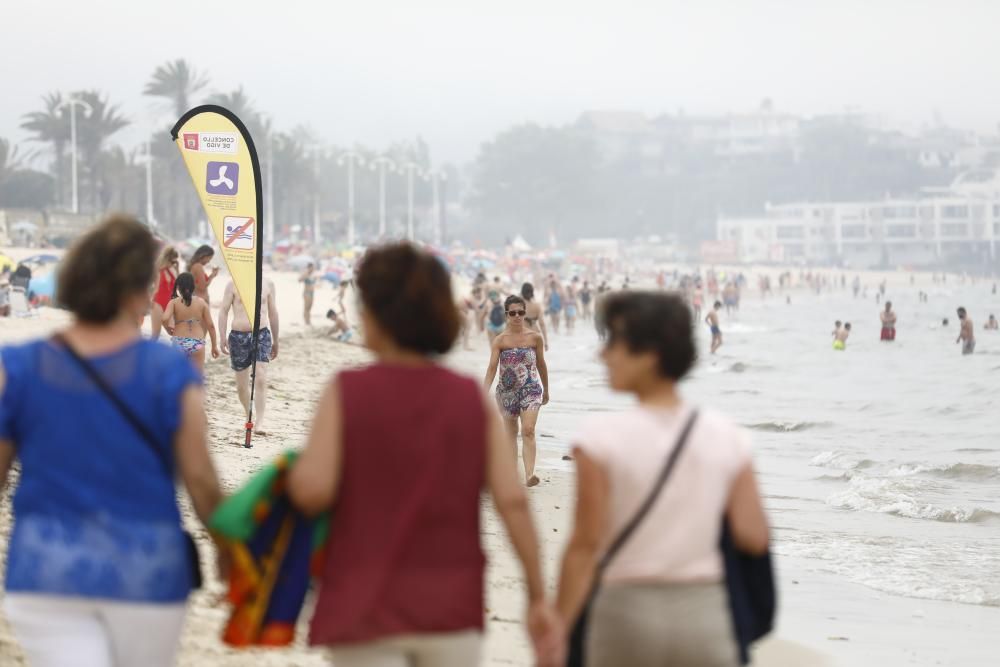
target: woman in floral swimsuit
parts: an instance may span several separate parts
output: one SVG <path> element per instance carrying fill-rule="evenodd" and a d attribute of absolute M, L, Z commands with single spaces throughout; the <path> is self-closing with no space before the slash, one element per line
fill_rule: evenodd
<path fill-rule="evenodd" d="M 487 392 L 500 371 L 496 392 L 497 402 L 516 455 L 518 431 L 520 427 L 526 484 L 530 487 L 539 484 L 539 479 L 534 473 L 536 454 L 535 429 L 540 408 L 549 402 L 547 365 L 544 356 L 544 340 L 541 334 L 525 326 L 526 302 L 520 296 L 509 296 L 504 304 L 505 312 L 508 321 L 506 329 L 493 340 L 491 347 L 491 356 L 484 383 Z"/>

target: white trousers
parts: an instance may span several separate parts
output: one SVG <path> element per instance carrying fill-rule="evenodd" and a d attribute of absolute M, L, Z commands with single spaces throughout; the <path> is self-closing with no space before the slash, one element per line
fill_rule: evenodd
<path fill-rule="evenodd" d="M 477 630 L 451 633 L 406 635 L 391 637 L 359 645 L 332 648 L 328 651 L 335 667 L 476 667 L 480 660 L 482 636 Z"/>
<path fill-rule="evenodd" d="M 174 665 L 186 612 L 186 604 L 146 604 L 20 593 L 6 593 L 3 604 L 5 615 L 31 667 L 170 667 Z"/>

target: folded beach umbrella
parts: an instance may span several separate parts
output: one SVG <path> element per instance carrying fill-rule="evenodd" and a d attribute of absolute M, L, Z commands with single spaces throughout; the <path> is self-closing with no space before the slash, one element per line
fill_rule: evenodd
<path fill-rule="evenodd" d="M 234 607 L 223 632 L 223 641 L 232 646 L 288 646 L 294 639 L 296 623 L 312 578 L 320 570 L 328 529 L 328 514 L 310 519 L 293 507 L 286 491 L 287 474 L 297 454 L 290 450 L 259 472 L 238 491 L 223 502 L 211 518 L 209 526 L 215 534 L 225 539 L 232 561 L 227 598 Z"/>

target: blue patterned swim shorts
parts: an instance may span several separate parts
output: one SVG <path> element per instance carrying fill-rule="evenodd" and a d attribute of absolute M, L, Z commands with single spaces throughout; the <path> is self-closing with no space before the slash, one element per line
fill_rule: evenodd
<path fill-rule="evenodd" d="M 234 371 L 241 371 L 250 367 L 252 362 L 253 337 L 251 332 L 231 331 L 228 337 L 228 342 L 230 353 L 231 366 Z M 270 361 L 273 341 L 269 328 L 261 328 L 258 337 L 257 361 L 266 363 Z"/>

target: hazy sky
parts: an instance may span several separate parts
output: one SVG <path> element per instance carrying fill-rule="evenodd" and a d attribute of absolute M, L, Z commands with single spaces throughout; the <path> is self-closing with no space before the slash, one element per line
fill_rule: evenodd
<path fill-rule="evenodd" d="M 157 64 L 183 56 L 211 76 L 213 90 L 229 91 L 242 83 L 259 108 L 272 114 L 281 129 L 307 123 L 328 143 L 382 146 L 422 134 L 437 160 L 468 160 L 499 130 L 524 120 L 565 124 L 587 109 L 632 109 L 653 113 L 683 109 L 690 113 L 749 110 L 769 96 L 778 109 L 811 115 L 857 106 L 910 129 L 930 122 L 936 112 L 949 124 L 993 132 L 1000 120 L 1000 2 L 989 0 L 693 0 L 685 1 L 441 0 L 314 0 L 113 0 L 0 0 L 4 29 L 0 44 L 0 135 L 21 141 L 20 115 L 39 106 L 39 98 L 48 91 L 98 87 L 108 93 L 136 123 L 149 125 L 152 102 L 140 92 Z M 134 143 L 138 132 L 122 133 L 122 144 Z M 162 114 L 159 125 L 169 124 L 169 114 Z"/>

